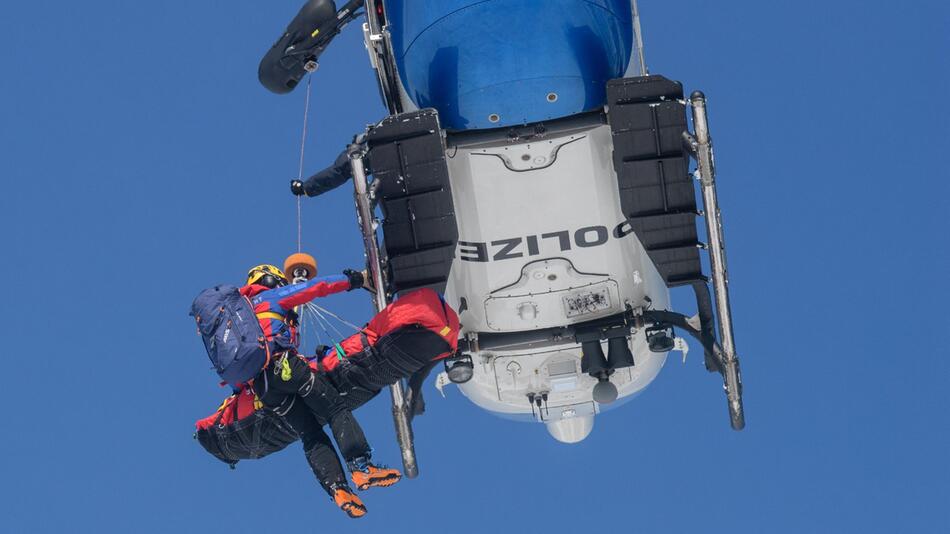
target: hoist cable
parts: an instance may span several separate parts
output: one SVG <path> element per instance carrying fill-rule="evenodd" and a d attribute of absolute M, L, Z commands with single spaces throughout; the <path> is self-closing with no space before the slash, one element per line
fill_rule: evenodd
<path fill-rule="evenodd" d="M 297 181 L 302 181 L 305 159 L 305 152 L 308 130 L 308 125 L 312 83 L 312 74 L 307 74 L 307 87 L 305 95 L 305 103 L 303 117 L 303 125 L 301 139 Z M 302 222 L 301 195 L 296 196 L 297 210 L 297 252 L 302 252 Z"/>

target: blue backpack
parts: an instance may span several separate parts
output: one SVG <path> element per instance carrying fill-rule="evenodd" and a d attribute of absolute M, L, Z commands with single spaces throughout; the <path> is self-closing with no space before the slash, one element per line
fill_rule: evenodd
<path fill-rule="evenodd" d="M 199 331 L 211 362 L 217 372 L 224 381 L 233 386 L 249 381 L 263 369 L 269 360 L 269 351 L 265 336 L 249 300 L 240 293 L 237 287 L 226 285 L 221 285 L 202 291 L 194 300 L 190 314 L 196 319 Z"/>

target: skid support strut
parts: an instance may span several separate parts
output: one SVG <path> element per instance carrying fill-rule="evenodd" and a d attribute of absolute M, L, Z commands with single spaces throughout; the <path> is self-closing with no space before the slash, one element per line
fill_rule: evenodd
<path fill-rule="evenodd" d="M 375 289 L 374 303 L 378 313 L 387 307 L 389 303 L 386 293 L 386 288 L 376 236 L 372 207 L 367 185 L 366 173 L 363 161 L 363 146 L 353 143 L 348 149 L 355 189 L 355 198 L 360 226 L 367 258 L 369 274 Z M 418 477 L 418 470 L 411 427 L 403 382 L 401 380 L 390 386 L 393 416 L 397 440 L 401 451 L 405 477 L 412 478 Z"/>
<path fill-rule="evenodd" d="M 687 141 L 692 153 L 698 164 L 697 173 L 701 186 L 704 206 L 706 226 L 709 242 L 709 252 L 718 321 L 718 327 L 722 350 L 721 368 L 732 427 L 737 430 L 744 428 L 745 424 L 742 400 L 742 389 L 739 364 L 734 341 L 728 287 L 728 277 L 722 223 L 715 183 L 715 165 L 712 145 L 709 133 L 706 110 L 706 98 L 702 92 L 696 90 L 690 97 L 695 136 L 688 136 Z"/>

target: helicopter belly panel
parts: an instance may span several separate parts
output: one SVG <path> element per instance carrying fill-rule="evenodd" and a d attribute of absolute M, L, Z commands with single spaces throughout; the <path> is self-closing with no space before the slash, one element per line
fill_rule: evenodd
<path fill-rule="evenodd" d="M 576 323 L 615 313 L 650 302 L 665 309 L 668 304 L 668 289 L 634 233 L 630 231 L 621 210 L 616 175 L 613 169 L 611 135 L 608 126 L 598 126 L 539 141 L 511 145 L 503 138 L 497 142 L 449 150 L 448 162 L 459 231 L 459 242 L 446 293 L 452 303 L 460 307 L 465 331 L 521 331 Z"/>

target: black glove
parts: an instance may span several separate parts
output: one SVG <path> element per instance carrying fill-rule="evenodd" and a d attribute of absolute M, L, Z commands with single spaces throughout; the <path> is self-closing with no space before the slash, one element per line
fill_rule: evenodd
<path fill-rule="evenodd" d="M 305 194 L 304 185 L 302 181 L 296 179 L 291 181 L 290 189 L 292 193 L 296 196 L 300 196 Z"/>
<path fill-rule="evenodd" d="M 349 269 L 343 270 L 343 274 L 347 276 L 349 280 L 350 286 L 350 290 L 358 289 L 363 287 L 364 283 L 364 277 L 362 272 Z"/>

